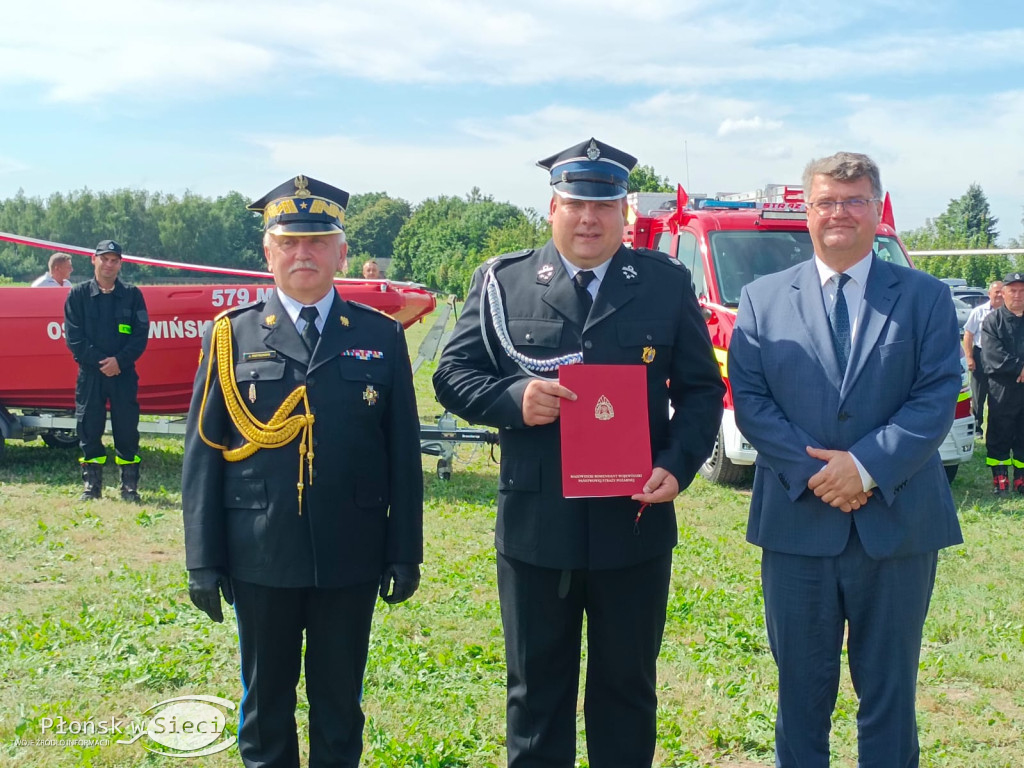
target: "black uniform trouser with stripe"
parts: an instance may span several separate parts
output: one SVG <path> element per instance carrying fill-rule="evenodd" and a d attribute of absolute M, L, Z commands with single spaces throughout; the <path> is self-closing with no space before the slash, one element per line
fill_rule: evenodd
<path fill-rule="evenodd" d="M 109 377 L 97 371 L 86 371 L 80 368 L 76 383 L 76 412 L 77 430 L 84 462 L 92 462 L 105 457 L 102 437 L 105 427 L 108 401 L 114 443 L 118 464 L 134 463 L 138 454 L 139 444 L 139 431 L 138 376 L 134 368 L 124 371 L 117 376 Z"/>
<path fill-rule="evenodd" d="M 587 618 L 587 654 L 584 707 L 588 759 L 591 768 L 650 768 L 656 747 L 656 668 L 665 622 L 672 556 L 669 552 L 634 566 L 619 569 L 566 571 L 535 566 L 497 553 L 497 576 L 507 660 L 507 747 L 509 768 L 570 768 L 576 764 L 576 714 L 584 613 Z"/>
<path fill-rule="evenodd" d="M 242 761 L 247 768 L 299 768 L 299 755 L 295 716 L 297 687 L 303 656 L 303 638 L 305 634 L 305 678 L 309 712 L 309 768 L 358 768 L 362 747 L 362 733 L 365 719 L 360 704 L 373 610 L 380 582 L 376 581 L 338 589 L 269 587 L 232 579 L 239 635 L 243 691 L 238 741 Z"/>
<path fill-rule="evenodd" d="M 989 420 L 986 435 L 987 463 L 993 467 L 1014 465 L 1017 475 L 1024 474 L 1024 384 L 1001 380 L 995 377 L 989 377 Z"/>

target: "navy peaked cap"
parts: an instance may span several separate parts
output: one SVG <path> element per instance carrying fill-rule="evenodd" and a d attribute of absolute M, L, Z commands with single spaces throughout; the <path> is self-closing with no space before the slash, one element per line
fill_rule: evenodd
<path fill-rule="evenodd" d="M 561 197 L 589 200 L 620 199 L 627 194 L 629 173 L 636 166 L 637 158 L 591 137 L 590 139 L 564 150 L 548 158 L 538 161 L 537 165 L 550 172 L 553 191 Z"/>
<path fill-rule="evenodd" d="M 345 210 L 349 199 L 349 193 L 308 176 L 299 175 L 277 187 L 249 205 L 247 209 L 263 213 L 264 230 L 275 234 L 296 236 L 326 234 L 343 231 Z"/>

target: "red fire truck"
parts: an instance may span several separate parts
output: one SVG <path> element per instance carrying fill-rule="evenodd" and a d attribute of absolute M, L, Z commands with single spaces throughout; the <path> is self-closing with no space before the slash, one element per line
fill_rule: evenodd
<path fill-rule="evenodd" d="M 736 426 L 726 357 L 743 286 L 758 277 L 780 271 L 812 257 L 813 250 L 807 226 L 802 188 L 785 185 L 771 185 L 753 192 L 690 196 L 680 185 L 676 193 L 630 193 L 629 212 L 623 239 L 628 246 L 656 249 L 674 256 L 689 269 L 727 389 L 724 401 L 725 409 L 715 449 L 699 473 L 712 482 L 735 483 L 745 480 L 757 454 Z M 953 425 L 939 451 L 950 482 L 955 476 L 959 465 L 973 458 L 975 426 L 970 410 L 970 391 L 966 366 L 961 358 L 963 377 Z M 914 267 L 895 231 L 891 202 L 887 193 L 880 225 L 875 236 L 876 257 L 907 267 Z"/>

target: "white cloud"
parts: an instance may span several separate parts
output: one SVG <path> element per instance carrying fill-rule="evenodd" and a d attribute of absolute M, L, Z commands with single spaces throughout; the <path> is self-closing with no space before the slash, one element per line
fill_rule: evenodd
<path fill-rule="evenodd" d="M 752 118 L 726 118 L 720 125 L 717 132 L 717 136 L 726 136 L 737 133 L 756 133 L 776 130 L 782 127 L 782 122 L 775 120 L 763 120 L 759 115 Z"/>
<path fill-rule="evenodd" d="M 59 101 L 91 101 L 114 95 L 180 100 L 232 87 L 255 89 L 270 83 L 282 88 L 317 75 L 399 83 L 472 83 L 498 85 L 567 82 L 636 84 L 650 87 L 668 83 L 720 84 L 742 82 L 848 82 L 881 76 L 971 72 L 993 67 L 1019 68 L 1019 52 L 1024 46 L 1024 28 L 973 31 L 900 28 L 899 34 L 880 34 L 877 24 L 857 26 L 858 17 L 869 18 L 873 4 L 865 1 L 853 16 L 812 15 L 748 1 L 717 7 L 705 3 L 644 0 L 624 7 L 619 0 L 521 1 L 514 6 L 499 6 L 485 0 L 382 0 L 369 4 L 309 2 L 299 8 L 268 0 L 205 2 L 198 0 L 102 0 L 94 3 L 61 0 L 47 3 L 21 3 L 4 10 L 5 42 L 0 43 L 0 66 L 6 75 L 0 90 L 27 83 L 40 84 L 47 98 Z"/>

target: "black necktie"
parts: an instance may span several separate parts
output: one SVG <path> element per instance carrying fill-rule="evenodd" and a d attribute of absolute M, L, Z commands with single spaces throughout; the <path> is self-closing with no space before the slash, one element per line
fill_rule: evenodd
<path fill-rule="evenodd" d="M 573 281 L 575 285 L 578 298 L 584 310 L 584 314 L 588 315 L 593 303 L 593 298 L 588 289 L 588 284 L 596 278 L 595 274 L 591 271 L 587 270 L 581 270 L 574 276 Z"/>
<path fill-rule="evenodd" d="M 314 306 L 305 306 L 300 310 L 299 317 L 305 320 L 306 324 L 301 333 L 302 339 L 310 352 L 314 350 L 320 335 L 316 325 L 318 317 L 318 309 Z"/>
<path fill-rule="evenodd" d="M 839 273 L 832 278 L 837 284 L 836 297 L 829 316 L 833 343 L 839 365 L 840 372 L 845 373 L 851 349 L 851 332 L 849 315 L 846 301 L 843 290 L 846 283 L 850 280 L 850 276 L 844 273 Z"/>

